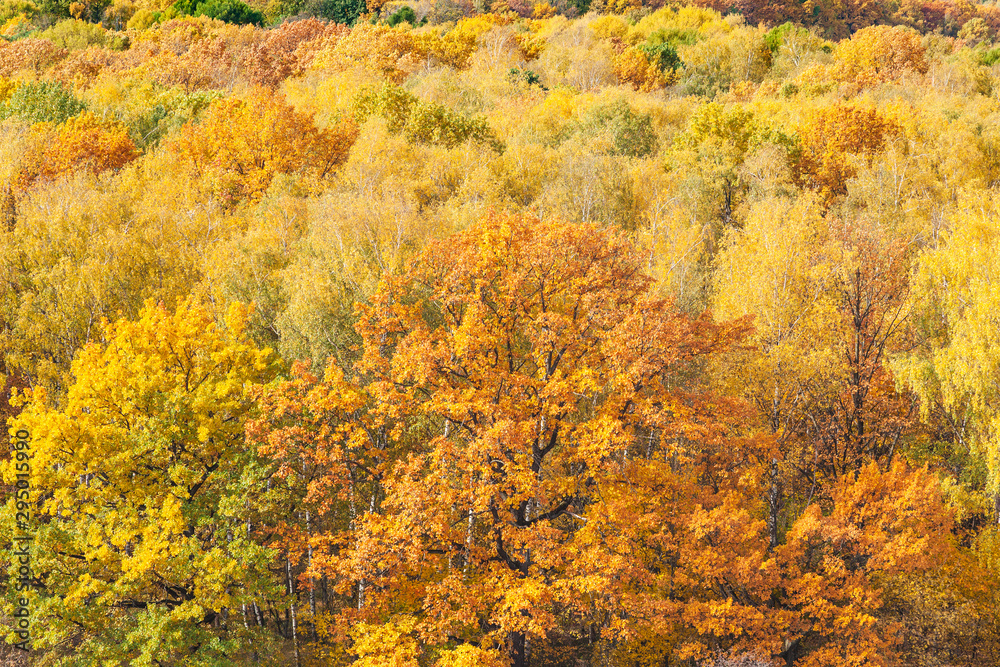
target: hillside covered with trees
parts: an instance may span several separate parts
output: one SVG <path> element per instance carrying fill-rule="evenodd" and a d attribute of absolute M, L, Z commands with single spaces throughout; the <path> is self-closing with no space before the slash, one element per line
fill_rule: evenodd
<path fill-rule="evenodd" d="M 622 0 L 360 2 L 356 0 L 0 0 L 0 413 L 10 429 L 10 454 L 2 458 L 5 665 L 153 666 L 304 665 L 391 667 L 1000 665 L 1000 5 L 934 0 L 711 0 L 690 5 Z"/>

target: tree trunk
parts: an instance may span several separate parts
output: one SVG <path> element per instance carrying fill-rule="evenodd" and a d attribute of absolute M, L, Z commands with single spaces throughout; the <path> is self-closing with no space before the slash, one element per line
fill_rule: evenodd
<path fill-rule="evenodd" d="M 294 600 L 295 592 L 291 570 L 290 561 L 286 556 L 286 568 L 288 593 L 291 598 L 289 609 L 291 636 L 293 643 L 295 662 L 295 667 L 301 667 L 301 661 L 297 623 L 296 606 Z"/>
<path fill-rule="evenodd" d="M 526 647 L 527 649 L 526 635 L 522 632 L 510 632 L 509 637 L 510 649 L 509 651 L 511 667 L 527 667 L 528 661 Z"/>
<path fill-rule="evenodd" d="M 781 488 L 778 476 L 778 463 L 776 459 L 772 459 L 770 472 L 771 480 L 767 498 L 768 504 L 768 526 L 770 541 L 770 549 L 772 550 L 778 546 L 778 516 L 781 504 Z"/>
<path fill-rule="evenodd" d="M 312 641 L 317 641 L 316 620 L 315 622 L 317 612 L 316 599 L 315 581 L 312 574 L 313 570 L 313 551 L 311 541 L 311 519 L 308 509 L 305 514 L 308 540 L 307 547 L 308 568 L 310 572 L 309 583 L 310 587 L 309 592 L 309 602 L 310 606 Z"/>

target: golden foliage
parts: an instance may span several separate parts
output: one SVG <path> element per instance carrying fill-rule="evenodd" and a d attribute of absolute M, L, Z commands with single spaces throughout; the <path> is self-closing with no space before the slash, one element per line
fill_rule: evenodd
<path fill-rule="evenodd" d="M 32 387 L 20 422 L 34 430 L 39 589 L 30 594 L 43 664 L 274 664 L 457 667 L 539 664 L 755 666 L 783 660 L 810 667 L 992 664 L 1000 661 L 1000 533 L 994 529 L 1000 476 L 995 195 L 1000 179 L 995 33 L 998 9 L 961 0 L 738 3 L 593 2 L 585 16 L 563 1 L 500 0 L 484 15 L 467 0 L 404 3 L 372 0 L 353 27 L 300 16 L 269 29 L 186 15 L 162 0 L 72 3 L 75 19 L 55 23 L 31 0 L 0 0 L 0 180 L 5 227 L 0 230 L 0 417 L 17 417 L 3 391 Z M 269 14 L 328 12 L 331 3 L 272 1 Z M 9 542 L 19 499 L 8 491 L 2 535 Z M 278 370 L 265 346 L 300 360 Z"/>
<path fill-rule="evenodd" d="M 270 350 L 260 350 L 243 338 L 247 308 L 232 307 L 224 323 L 216 323 L 205 310 L 187 300 L 172 313 L 150 301 L 135 322 L 121 321 L 106 327 L 103 343 L 87 345 L 75 358 L 68 396 L 60 408 L 52 405 L 43 389 L 31 392 L 16 427 L 33 433 L 31 486 L 44 500 L 31 513 L 41 520 L 35 537 L 40 546 L 33 566 L 50 573 L 47 591 L 59 590 L 58 603 L 40 608 L 45 628 L 34 636 L 35 647 L 53 649 L 70 637 L 83 637 L 123 662 L 138 659 L 143 653 L 172 654 L 214 653 L 210 643 L 199 642 L 198 633 L 177 633 L 173 628 L 192 624 L 210 627 L 213 614 L 239 603 L 241 594 L 268 565 L 269 555 L 255 547 L 245 532 L 232 533 L 235 506 L 226 503 L 238 488 L 231 485 L 251 459 L 243 443 L 243 421 L 253 408 L 246 389 L 251 382 L 269 380 L 275 368 Z M 119 622 L 135 633 L 130 640 L 120 639 L 114 629 Z M 7 484 L 16 478 L 13 464 L 2 465 Z"/>
<path fill-rule="evenodd" d="M 649 61 L 645 54 L 635 48 L 629 48 L 616 55 L 612 61 L 612 68 L 620 83 L 629 85 L 635 90 L 642 92 L 650 92 L 675 82 L 677 77 L 675 72 L 662 72 L 657 65 Z"/>
<path fill-rule="evenodd" d="M 22 160 L 22 165 L 12 184 L 15 192 L 23 192 L 39 181 L 50 181 L 60 176 L 78 171 L 85 171 L 95 174 L 110 170 L 117 170 L 138 157 L 138 152 L 127 131 L 121 124 L 102 122 L 92 114 L 85 112 L 59 125 L 40 123 L 32 127 L 28 148 Z"/>
<path fill-rule="evenodd" d="M 864 28 L 839 45 L 836 53 L 840 62 L 836 71 L 838 78 L 855 82 L 864 87 L 898 79 L 906 73 L 919 74 L 927 73 L 928 68 L 925 53 L 919 34 L 912 30 L 898 26 L 893 27 L 881 25 Z"/>
<path fill-rule="evenodd" d="M 246 200 L 259 200 L 277 174 L 295 175 L 310 184 L 322 181 L 344 162 L 357 135 L 357 127 L 348 119 L 331 128 L 318 129 L 311 117 L 292 108 L 279 95 L 264 89 L 256 89 L 246 99 L 228 98 L 215 101 L 205 112 L 200 122 L 186 124 L 179 136 L 167 144 L 166 150 L 175 153 L 196 180 L 196 185 L 228 207 Z"/>
<path fill-rule="evenodd" d="M 803 184 L 818 190 L 827 202 L 847 192 L 847 181 L 856 174 L 856 160 L 867 160 L 883 148 L 887 141 L 901 132 L 899 125 L 876 110 L 862 105 L 841 103 L 825 108 L 818 109 L 807 115 L 800 130 L 801 152 L 796 167 L 797 177 Z"/>
<path fill-rule="evenodd" d="M 25 70 L 31 71 L 36 73 L 52 65 L 67 55 L 67 51 L 57 46 L 47 39 L 29 38 L 11 42 L 4 40 L 0 41 L 0 76 L 9 77 L 14 73 Z"/>

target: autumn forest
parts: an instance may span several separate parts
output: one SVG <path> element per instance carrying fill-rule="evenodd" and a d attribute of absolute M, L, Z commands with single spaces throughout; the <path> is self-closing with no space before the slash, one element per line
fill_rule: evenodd
<path fill-rule="evenodd" d="M 13 666 L 288 667 L 947 667 L 1000 665 L 1000 5 L 956 0 L 494 0 L 0 0 L 0 411 L 10 442 L 0 460 L 0 664 Z"/>

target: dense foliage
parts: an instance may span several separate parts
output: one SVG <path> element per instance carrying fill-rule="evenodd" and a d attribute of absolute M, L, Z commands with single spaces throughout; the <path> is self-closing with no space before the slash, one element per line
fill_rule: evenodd
<path fill-rule="evenodd" d="M 210 0 L 0 0 L 0 410 L 12 434 L 30 432 L 28 452 L 0 458 L 4 482 L 0 543 L 12 550 L 30 533 L 30 577 L 5 555 L 3 622 L 29 608 L 32 651 L 0 650 L 5 665 L 353 665 L 369 667 L 993 665 L 1000 664 L 1000 214 L 1000 8 L 963 1 L 650 2 L 640 0 L 500 1 Z"/>

